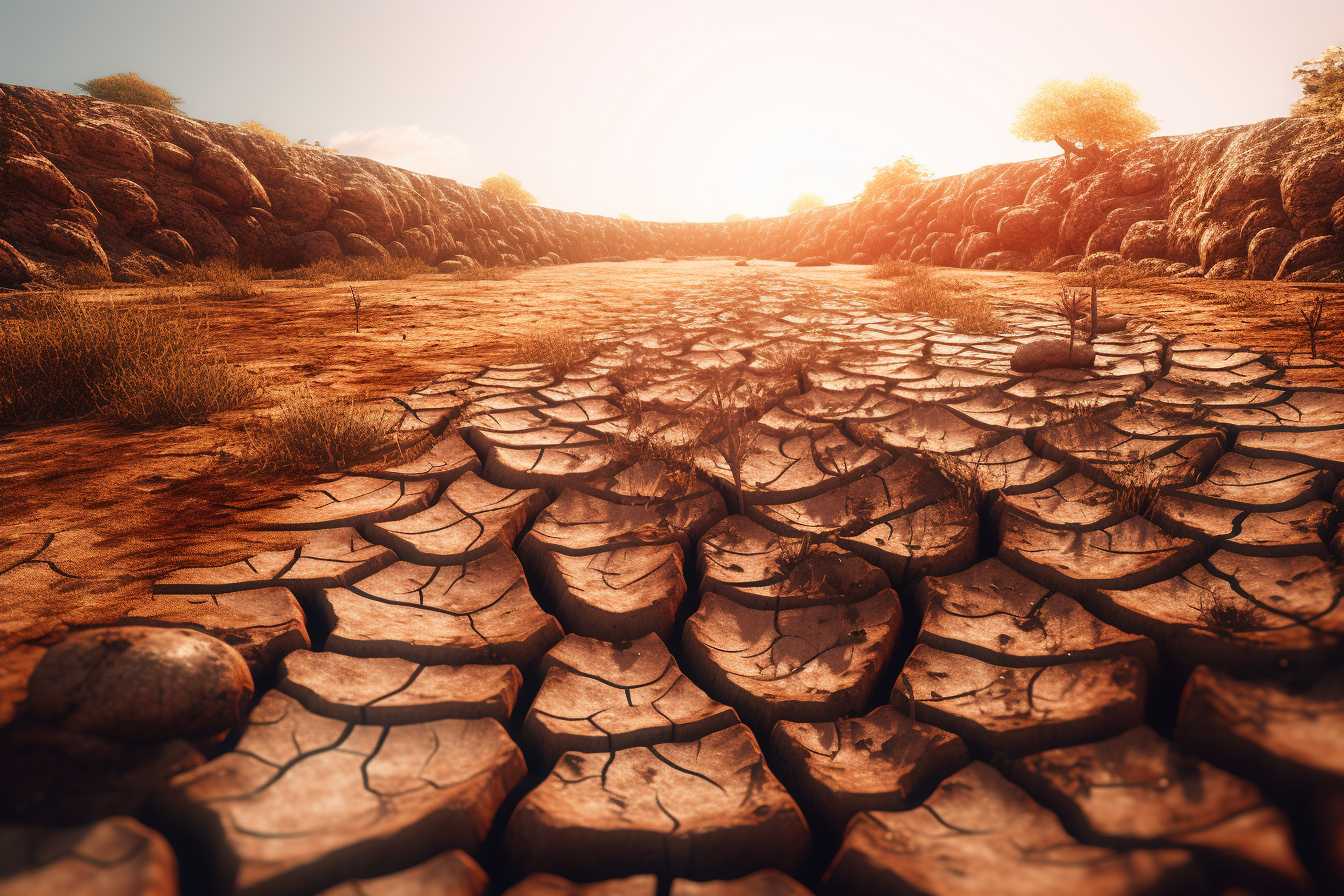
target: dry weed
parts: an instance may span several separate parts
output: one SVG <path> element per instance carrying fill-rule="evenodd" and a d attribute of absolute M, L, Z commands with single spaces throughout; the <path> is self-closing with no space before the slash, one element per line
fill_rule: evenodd
<path fill-rule="evenodd" d="M 868 277 L 890 281 L 891 289 L 879 297 L 880 308 L 886 312 L 925 314 L 938 319 L 951 321 L 956 332 L 993 334 L 1002 331 L 1003 325 L 982 290 L 974 284 L 952 278 L 939 277 L 931 266 L 896 260 L 884 255 L 874 266 Z"/>
<path fill-rule="evenodd" d="M 1115 487 L 1117 505 L 1130 515 L 1147 518 L 1161 492 L 1164 483 L 1156 465 L 1149 458 L 1139 458 L 1128 462 L 1106 466 L 1106 472 Z"/>
<path fill-rule="evenodd" d="M 1260 630 L 1261 626 L 1255 608 L 1220 601 L 1215 598 L 1210 600 L 1202 599 L 1197 609 L 1199 619 L 1207 627 L 1215 631 L 1231 634 L 1246 633 Z"/>
<path fill-rule="evenodd" d="M 284 398 L 270 418 L 246 430 L 249 446 L 247 454 L 248 461 L 261 470 L 298 471 L 338 470 L 352 466 L 381 451 L 388 443 L 388 428 L 382 415 L 375 415 L 354 400 L 320 396 L 305 384 Z"/>
<path fill-rule="evenodd" d="M 1060 279 L 1065 285 L 1079 287 L 1095 286 L 1099 288 L 1126 288 L 1141 285 L 1145 282 L 1165 276 L 1160 270 L 1139 263 L 1127 261 L 1117 265 L 1108 265 L 1093 271 L 1068 272 L 1060 275 Z"/>
<path fill-rule="evenodd" d="M 519 269 L 507 266 L 491 266 L 471 265 L 446 276 L 451 280 L 464 281 L 499 281 L 515 279 L 518 275 Z"/>
<path fill-rule="evenodd" d="M 21 309 L 22 313 L 0 323 L 0 422 L 76 417 L 100 411 L 126 423 L 191 423 L 245 403 L 259 391 L 258 378 L 230 363 L 210 345 L 207 322 L 170 311 L 120 308 L 107 299 L 81 303 L 68 294 L 55 294 Z"/>
<path fill-rule="evenodd" d="M 511 364 L 543 364 L 554 378 L 560 379 L 595 355 L 598 347 L 597 341 L 590 335 L 571 331 L 560 330 L 527 337 L 516 344 L 506 363 Z"/>
<path fill-rule="evenodd" d="M 302 281 L 304 285 L 318 286 L 345 281 L 369 281 L 400 280 L 419 274 L 432 273 L 434 269 L 418 259 L 374 259 L 359 257 L 346 257 L 341 259 L 323 259 L 296 269 L 293 273 L 295 279 Z"/>

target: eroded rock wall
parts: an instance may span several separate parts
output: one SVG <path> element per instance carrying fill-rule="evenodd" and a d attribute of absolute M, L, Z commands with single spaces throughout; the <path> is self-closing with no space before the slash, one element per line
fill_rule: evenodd
<path fill-rule="evenodd" d="M 108 266 L 117 278 L 130 280 L 169 266 L 220 257 L 281 269 L 340 255 L 416 257 L 431 265 L 464 256 L 483 264 L 550 264 L 655 254 L 731 254 L 793 260 L 820 255 L 835 261 L 870 260 L 884 255 L 947 266 L 1014 270 L 1050 262 L 1059 270 L 1138 260 L 1166 273 L 1226 278 L 1344 280 L 1344 124 L 1326 120 L 1280 119 L 1186 136 L 1154 138 L 1116 155 L 1082 177 L 1072 177 L 1060 158 L 997 165 L 888 192 L 876 198 L 782 217 L 725 224 L 660 224 L 569 213 L 499 199 L 484 190 L 358 158 L 281 146 L 238 128 L 86 97 L 0 85 L 0 285 L 32 281 L 43 263 L 59 269 L 73 260 Z"/>

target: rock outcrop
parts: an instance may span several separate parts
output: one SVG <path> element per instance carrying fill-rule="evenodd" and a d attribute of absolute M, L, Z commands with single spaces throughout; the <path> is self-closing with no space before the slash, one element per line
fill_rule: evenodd
<path fill-rule="evenodd" d="M 0 84 L 0 213 L 0 285 L 17 285 L 39 277 L 42 265 L 94 264 L 127 281 L 178 264 L 220 257 L 280 269 L 337 256 L 416 258 L 430 265 L 541 265 L 657 255 L 727 254 L 794 261 L 866 263 L 883 255 L 937 265 L 984 269 L 1022 269 L 1033 263 L 1094 270 L 1123 261 L 1144 262 L 1156 272 L 1200 274 L 1213 279 L 1344 280 L 1344 144 L 1339 123 L 1322 119 L 1278 119 L 1184 136 L 1152 138 L 1109 158 L 1075 181 L 1060 157 L 988 166 L 963 174 L 896 188 L 878 196 L 775 218 L 708 224 L 638 222 L 529 206 L 445 179 L 411 172 L 364 159 L 281 145 L 246 131 L 165 112 L 28 88 Z"/>

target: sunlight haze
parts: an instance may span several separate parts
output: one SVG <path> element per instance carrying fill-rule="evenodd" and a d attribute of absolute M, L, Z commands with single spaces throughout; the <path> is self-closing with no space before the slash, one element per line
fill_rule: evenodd
<path fill-rule="evenodd" d="M 1044 80 L 1102 74 L 1134 85 L 1165 134 L 1180 134 L 1285 115 L 1300 91 L 1290 71 L 1344 32 L 1344 3 L 1320 0 L 1276 4 L 1271 17 L 1260 2 L 1132 2 L 1121 6 L 1055 2 L 853 3 L 470 3 L 236 2 L 227 8 L 157 2 L 4 2 L 0 6 L 0 82 L 76 93 L 74 82 L 130 70 L 184 98 L 182 109 L 193 117 L 235 124 L 251 118 L 294 139 L 315 139 L 355 154 L 473 185 L 500 171 L 516 176 L 546 207 L 651 220 L 722 220 L 726 215 L 779 216 L 800 192 L 819 193 L 829 204 L 851 200 L 874 169 L 907 154 L 941 177 L 984 165 L 1055 154 L 1052 145 L 1022 143 L 1009 133 L 1016 111 Z"/>

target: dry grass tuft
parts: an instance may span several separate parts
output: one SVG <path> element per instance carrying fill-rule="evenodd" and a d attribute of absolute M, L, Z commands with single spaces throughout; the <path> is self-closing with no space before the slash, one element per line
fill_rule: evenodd
<path fill-rule="evenodd" d="M 886 280 L 891 283 L 891 290 L 880 297 L 881 309 L 888 312 L 922 314 L 951 321 L 957 332 L 987 334 L 1001 332 L 1004 326 L 981 289 L 973 284 L 951 278 L 938 277 L 931 266 L 895 260 L 883 255 L 868 274 L 870 278 Z"/>
<path fill-rule="evenodd" d="M 520 269 L 506 266 L 489 266 L 471 265 L 451 274 L 447 275 L 449 279 L 461 281 L 499 281 L 516 279 Z"/>
<path fill-rule="evenodd" d="M 268 269 L 255 266 L 241 267 L 233 260 L 221 258 L 211 258 L 195 266 L 183 266 L 166 273 L 147 279 L 144 285 L 151 288 L 174 287 L 195 287 L 202 296 L 224 300 L 238 300 L 262 294 L 254 281 L 273 279 L 273 272 Z"/>
<path fill-rule="evenodd" d="M 388 427 L 381 415 L 375 415 L 353 400 L 320 396 L 305 384 L 284 398 L 270 418 L 246 430 L 249 446 L 246 459 L 260 469 L 295 472 L 339 470 L 360 463 L 385 448 L 388 442 Z"/>
<path fill-rule="evenodd" d="M 1161 271 L 1157 271 L 1152 267 L 1132 262 L 1124 262 L 1117 265 L 1107 265 L 1095 271 L 1068 272 L 1059 275 L 1062 283 L 1069 286 L 1081 287 L 1094 285 L 1098 288 L 1122 288 L 1133 287 L 1164 276 Z"/>
<path fill-rule="evenodd" d="M 1198 608 L 1198 617 L 1205 626 L 1215 631 L 1231 634 L 1259 631 L 1261 627 L 1256 609 L 1250 606 L 1242 606 L 1231 603 L 1224 603 L 1215 599 L 1201 604 Z"/>
<path fill-rule="evenodd" d="M 72 288 L 83 289 L 93 289 L 106 287 L 112 284 L 113 280 L 110 269 L 104 265 L 91 262 L 71 262 L 61 268 L 58 275 L 59 283 Z"/>
<path fill-rule="evenodd" d="M 294 278 L 309 286 L 319 286 L 342 281 L 368 281 L 401 280 L 418 274 L 433 273 L 433 268 L 418 259 L 374 259 L 358 257 L 346 257 L 339 260 L 325 259 L 300 267 L 294 271 Z"/>
<path fill-rule="evenodd" d="M 516 344 L 506 363 L 511 364 L 538 364 L 546 366 L 553 377 L 561 378 L 596 354 L 599 345 L 591 335 L 570 331 L 561 330 L 553 332 L 548 332 L 525 338 Z"/>
<path fill-rule="evenodd" d="M 1117 505 L 1133 516 L 1146 517 L 1150 514 L 1164 484 L 1157 466 L 1150 459 L 1141 458 L 1130 462 L 1107 467 L 1106 472 L 1115 486 Z"/>
<path fill-rule="evenodd" d="M 239 407 L 258 393 L 259 378 L 232 364 L 211 346 L 206 322 L 172 311 L 121 308 L 108 301 L 79 302 L 65 292 L 10 308 L 10 318 L 0 320 L 0 422 L 11 423 L 105 413 L 123 422 L 142 425 L 159 423 L 182 424 L 203 420 L 215 412 Z"/>
<path fill-rule="evenodd" d="M 919 456 L 943 477 L 953 487 L 955 504 L 971 513 L 978 513 L 984 503 L 984 493 L 981 482 L 980 470 L 982 463 L 978 457 L 968 460 L 952 455 L 933 452 L 922 452 Z"/>

